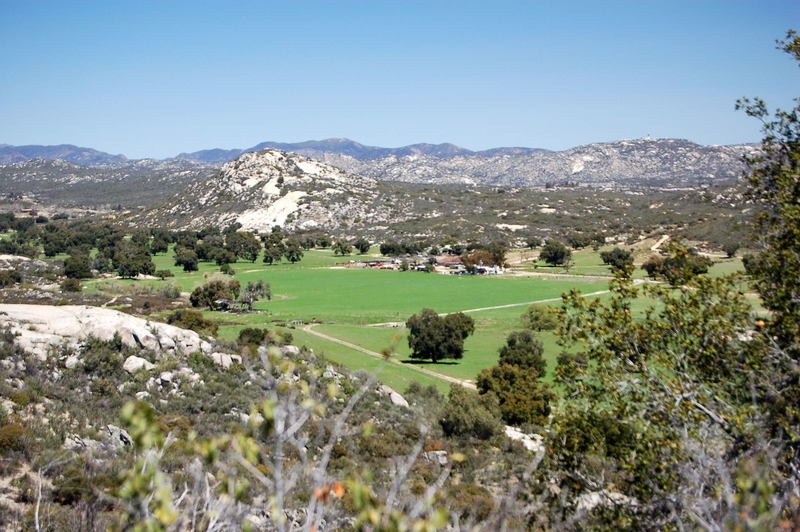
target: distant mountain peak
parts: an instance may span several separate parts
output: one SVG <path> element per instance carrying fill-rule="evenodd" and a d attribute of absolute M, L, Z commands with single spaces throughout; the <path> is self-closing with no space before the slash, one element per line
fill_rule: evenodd
<path fill-rule="evenodd" d="M 59 159 L 78 164 L 84 165 L 121 163 L 129 160 L 123 154 L 113 155 L 90 148 L 80 147 L 68 144 L 54 145 L 33 145 L 15 146 L 4 144 L 0 146 L 0 165 L 11 164 L 37 158 L 46 159 Z"/>

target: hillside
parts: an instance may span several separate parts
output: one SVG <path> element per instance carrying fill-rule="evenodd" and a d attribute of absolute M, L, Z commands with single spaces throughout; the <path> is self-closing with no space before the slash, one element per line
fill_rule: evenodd
<path fill-rule="evenodd" d="M 715 188 L 699 195 L 696 191 L 664 191 L 652 193 L 565 189 L 482 187 L 384 182 L 353 174 L 299 155 L 267 149 L 256 153 L 248 153 L 227 164 L 213 177 L 193 183 L 153 208 L 119 218 L 121 222 L 185 229 L 198 229 L 208 225 L 224 226 L 237 221 L 246 230 L 269 231 L 275 224 L 291 231 L 321 231 L 331 235 L 349 238 L 363 236 L 376 243 L 386 239 L 439 238 L 449 235 L 482 241 L 500 238 L 522 244 L 526 234 L 561 237 L 574 231 L 601 232 L 627 239 L 657 231 L 679 232 L 694 237 L 701 231 L 708 240 L 719 242 L 740 230 L 743 214 L 741 197 L 735 189 Z"/>
<path fill-rule="evenodd" d="M 291 144 L 266 142 L 245 150 L 206 150 L 177 157 L 208 162 L 220 162 L 242 153 L 270 147 L 301 154 L 356 173 L 384 181 L 481 185 L 530 186 L 571 183 L 584 185 L 624 187 L 636 186 L 689 187 L 714 184 L 728 184 L 736 181 L 743 171 L 742 155 L 753 152 L 754 147 L 746 145 L 722 146 L 705 146 L 681 139 L 651 139 L 647 138 L 582 145 L 562 152 L 528 148 L 497 148 L 475 152 L 450 144 L 418 144 L 394 149 L 365 146 L 347 139 L 332 139 Z"/>
<path fill-rule="evenodd" d="M 163 204 L 145 215 L 146 221 L 161 223 L 171 227 L 200 227 L 210 224 L 223 224 L 238 222 L 247 230 L 267 230 L 274 225 L 305 229 L 340 226 L 353 220 L 378 221 L 382 219 L 379 213 L 369 207 L 377 197 L 376 182 L 369 178 L 349 173 L 299 155 L 270 149 L 244 154 L 234 161 L 225 164 L 214 177 L 191 184 L 186 190 L 174 195 Z"/>
<path fill-rule="evenodd" d="M 0 164 L 10 164 L 12 168 L 0 166 L 0 185 L 4 174 L 12 173 L 23 176 L 32 164 L 36 175 L 41 159 L 59 159 L 86 167 L 59 175 L 51 168 L 45 171 L 61 181 L 79 173 L 96 173 L 98 182 L 119 179 L 113 172 L 173 171 L 177 173 L 189 168 L 215 166 L 235 159 L 243 154 L 272 149 L 295 153 L 354 173 L 382 181 L 435 184 L 455 184 L 526 187 L 564 184 L 610 188 L 668 187 L 681 188 L 735 183 L 745 168 L 741 157 L 756 149 L 751 145 L 704 146 L 686 140 L 645 138 L 584 145 L 562 151 L 517 147 L 504 147 L 475 152 L 452 144 L 416 144 L 395 148 L 369 146 L 347 139 L 330 139 L 297 143 L 263 142 L 247 149 L 214 149 L 179 154 L 176 158 L 159 161 L 150 159 L 128 161 L 122 156 L 114 156 L 81 148 L 56 150 L 63 147 L 21 147 L 5 146 L 0 149 Z M 192 176 L 176 180 L 187 185 Z M 211 175 L 200 173 L 197 179 Z M 119 203 L 133 204 L 125 199 Z"/>
<path fill-rule="evenodd" d="M 105 207 L 119 205 L 126 207 L 147 205 L 160 200 L 166 195 L 183 189 L 191 183 L 212 175 L 217 169 L 200 163 L 189 161 L 161 161 L 149 159 L 128 161 L 112 164 L 86 166 L 59 159 L 48 159 L 36 158 L 0 167 L 0 189 L 4 194 L 29 196 L 41 203 L 57 205 L 61 207 Z"/>
<path fill-rule="evenodd" d="M 585 145 L 559 152 L 542 152 L 511 154 L 502 151 L 440 158 L 423 155 L 392 155 L 370 160 L 359 160 L 343 155 L 328 153 L 322 159 L 330 164 L 380 180 L 422 183 L 477 184 L 489 186 L 539 186 L 570 183 L 593 186 L 628 187 L 654 186 L 659 187 L 693 187 L 716 184 L 729 184 L 735 182 L 744 170 L 742 155 L 751 152 L 753 148 L 748 146 L 704 146 L 680 139 L 637 139 Z"/>

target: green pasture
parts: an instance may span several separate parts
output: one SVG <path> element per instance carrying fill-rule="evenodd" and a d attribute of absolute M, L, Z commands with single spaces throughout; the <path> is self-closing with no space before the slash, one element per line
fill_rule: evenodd
<path fill-rule="evenodd" d="M 273 319 L 283 320 L 294 319 L 342 324 L 362 324 L 404 321 L 412 314 L 426 307 L 445 313 L 498 305 L 513 304 L 557 297 L 577 284 L 585 293 L 605 288 L 604 281 L 588 280 L 544 280 L 532 277 L 499 278 L 476 276 L 453 276 L 410 272 L 367 270 L 302 269 L 298 268 L 240 274 L 236 276 L 242 283 L 263 278 L 272 284 L 273 300 L 259 302 L 255 308 L 269 311 Z"/>
<path fill-rule="evenodd" d="M 480 371 L 497 363 L 498 350 L 503 345 L 508 334 L 523 327 L 519 318 L 525 307 L 484 311 L 471 314 L 476 323 L 475 333 L 466 340 L 464 356 L 461 360 L 445 360 L 435 364 L 428 362 L 409 359 L 410 351 L 407 341 L 407 332 L 406 328 L 370 327 L 347 325 L 320 325 L 315 327 L 316 330 L 378 352 L 388 349 L 393 352 L 392 357 L 408 365 L 420 367 L 461 379 L 473 380 Z M 551 380 L 556 358 L 560 350 L 553 333 L 547 332 L 538 335 L 544 345 L 544 354 L 548 364 L 548 376 L 547 380 Z"/>
<path fill-rule="evenodd" d="M 605 246 L 596 251 L 590 248 L 586 248 L 572 251 L 572 259 L 573 264 L 568 270 L 562 266 L 550 266 L 542 261 L 530 260 L 523 262 L 522 269 L 526 271 L 531 271 L 545 273 L 578 275 L 612 277 L 610 267 L 604 263 L 600 257 L 600 252 L 610 250 L 617 246 Z M 637 264 L 632 276 L 636 279 L 646 277 L 646 273 Z M 519 250 L 524 254 L 532 254 L 527 250 Z"/>
<path fill-rule="evenodd" d="M 608 280 L 591 277 L 597 275 L 610 278 L 608 267 L 602 263 L 599 253 L 587 248 L 573 253 L 575 265 L 568 274 L 581 274 L 587 277 L 487 276 L 459 276 L 341 267 L 344 262 L 371 258 L 376 255 L 334 256 L 331 250 L 309 250 L 299 263 L 238 262 L 231 265 L 235 271 L 234 278 L 243 283 L 264 279 L 272 285 L 273 300 L 257 302 L 254 314 L 206 313 L 219 322 L 221 339 L 234 340 L 243 327 L 265 327 L 291 331 L 297 345 L 304 345 L 331 360 L 352 369 L 377 372 L 380 380 L 402 392 L 412 381 L 433 385 L 445 392 L 450 384 L 414 369 L 418 367 L 461 379 L 474 379 L 481 370 L 496 364 L 498 351 L 509 333 L 522 328 L 520 317 L 528 302 L 558 297 L 572 288 L 588 293 L 607 289 Z M 432 363 L 410 360 L 405 327 L 367 326 L 375 323 L 402 322 L 425 306 L 444 313 L 509 304 L 516 305 L 510 308 L 492 309 L 469 313 L 477 323 L 475 333 L 465 341 L 464 359 Z M 174 264 L 173 252 L 153 257 L 157 270 L 170 269 L 175 277 L 168 279 L 186 292 L 203 283 L 208 276 L 220 272 L 216 264 L 201 261 L 197 272 L 185 272 Z M 315 330 L 376 352 L 391 351 L 393 363 L 389 363 L 297 328 L 282 329 L 293 320 L 315 324 Z M 546 380 L 551 382 L 557 354 L 562 350 L 552 333 L 541 333 L 547 368 Z M 711 268 L 710 275 L 721 276 L 741 270 L 740 259 L 722 259 Z M 643 296 L 634 302 L 633 313 L 641 315 L 653 302 Z M 539 265 L 536 271 L 564 273 L 563 269 Z M 123 283 L 160 285 L 162 281 L 114 281 Z M 636 278 L 645 273 L 637 268 Z M 86 288 L 90 290 L 94 281 L 89 281 Z M 595 296 L 605 300 L 609 295 Z"/>

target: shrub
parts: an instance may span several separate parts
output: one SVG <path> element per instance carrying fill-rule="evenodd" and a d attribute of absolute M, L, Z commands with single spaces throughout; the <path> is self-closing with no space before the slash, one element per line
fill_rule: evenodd
<path fill-rule="evenodd" d="M 15 403 L 20 406 L 26 406 L 33 402 L 34 398 L 30 391 L 26 389 L 22 389 L 11 392 L 9 398 Z"/>
<path fill-rule="evenodd" d="M 546 385 L 538 381 L 539 373 L 533 368 L 528 369 L 507 364 L 502 364 L 481 371 L 476 382 L 479 391 L 483 394 L 493 393 L 499 402 L 500 414 L 506 423 L 512 425 L 520 425 L 528 423 L 543 424 L 550 413 L 549 403 L 555 397 Z"/>
<path fill-rule="evenodd" d="M 65 292 L 79 292 L 83 289 L 79 280 L 75 278 L 67 278 L 62 281 L 60 285 L 61 290 Z"/>
<path fill-rule="evenodd" d="M 212 320 L 206 319 L 200 311 L 189 309 L 178 309 L 170 314 L 167 318 L 167 323 L 173 325 L 187 329 L 190 329 L 196 332 L 213 336 L 217 334 L 218 328 L 218 324 Z"/>
<path fill-rule="evenodd" d="M 268 335 L 267 329 L 252 328 L 248 327 L 241 330 L 239 333 L 237 341 L 240 346 L 249 345 L 258 345 L 262 344 Z"/>
<path fill-rule="evenodd" d="M 466 436 L 485 440 L 501 433 L 503 429 L 499 419 L 499 404 L 495 395 L 490 393 L 482 395 L 456 384 L 451 384 L 449 399 L 444 409 L 440 424 L 445 434 L 449 436 Z"/>
<path fill-rule="evenodd" d="M 536 338 L 528 331 L 516 331 L 509 334 L 506 341 L 506 345 L 502 346 L 499 350 L 499 364 L 508 364 L 525 370 L 534 372 L 537 377 L 544 374 L 545 365 L 545 361 L 542 357 L 543 351 L 543 346 L 541 341 Z"/>
<path fill-rule="evenodd" d="M 600 256 L 604 264 L 610 265 L 613 270 L 623 270 L 627 267 L 633 265 L 633 255 L 630 251 L 617 247 L 611 249 L 613 250 L 601 252 Z"/>
<path fill-rule="evenodd" d="M 30 433 L 28 429 L 17 423 L 12 423 L 0 427 L 0 452 L 6 453 L 10 451 L 21 451 L 26 449 Z"/>
<path fill-rule="evenodd" d="M 121 353 L 122 346 L 113 340 L 109 342 L 103 342 L 97 339 L 88 341 L 83 350 L 82 357 L 83 363 L 81 367 L 85 373 L 94 375 L 101 378 L 109 378 L 121 375 L 123 364 L 123 357 Z"/>
<path fill-rule="evenodd" d="M 22 276 L 20 272 L 15 270 L 6 270 L 4 271 L 0 271 L 0 288 L 4 288 L 9 287 L 22 282 Z"/>
<path fill-rule="evenodd" d="M 171 270 L 167 269 L 163 269 L 161 270 L 157 270 L 155 274 L 158 277 L 162 280 L 169 277 L 174 277 L 174 275 Z"/>
<path fill-rule="evenodd" d="M 558 324 L 558 311 L 552 307 L 536 304 L 532 304 L 527 309 L 520 317 L 523 324 L 526 328 L 536 331 L 554 330 Z"/>
<path fill-rule="evenodd" d="M 180 287 L 176 283 L 171 281 L 162 286 L 158 287 L 158 295 L 165 298 L 173 299 L 180 298 L 181 293 Z"/>

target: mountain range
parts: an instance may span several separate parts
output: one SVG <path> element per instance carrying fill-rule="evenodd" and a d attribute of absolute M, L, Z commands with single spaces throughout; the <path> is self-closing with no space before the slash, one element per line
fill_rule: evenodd
<path fill-rule="evenodd" d="M 114 155 L 93 149 L 66 144 L 49 146 L 35 145 L 16 146 L 5 144 L 0 144 L 0 165 L 5 165 L 22 162 L 32 159 L 57 159 L 81 165 L 90 165 L 123 163 L 129 160 L 123 155 Z"/>
<path fill-rule="evenodd" d="M 682 139 L 660 139 L 646 138 L 589 144 L 561 151 L 551 151 L 533 148 L 497 148 L 475 152 L 452 144 L 415 144 L 398 148 L 368 146 L 348 139 L 339 138 L 295 143 L 264 142 L 247 149 L 213 149 L 181 154 L 164 160 L 145 159 L 137 160 L 70 145 L 50 146 L 20 146 L 0 145 L 0 174 L 11 171 L 19 181 L 37 165 L 48 167 L 44 173 L 52 175 L 51 160 L 58 159 L 87 168 L 76 173 L 92 173 L 90 167 L 124 176 L 129 168 L 138 175 L 146 167 L 156 167 L 165 177 L 172 169 L 185 174 L 186 170 L 215 168 L 244 154 L 273 149 L 301 155 L 375 180 L 415 183 L 522 187 L 556 185 L 581 185 L 618 188 L 653 187 L 681 188 L 733 183 L 745 169 L 743 158 L 757 149 L 755 145 L 706 146 Z"/>
<path fill-rule="evenodd" d="M 389 156 L 401 156 L 422 155 L 440 158 L 446 158 L 458 156 L 490 156 L 503 154 L 518 155 L 549 151 L 543 149 L 519 147 L 503 147 L 480 151 L 474 151 L 449 143 L 434 144 L 420 143 L 394 148 L 381 147 L 364 145 L 346 138 L 332 138 L 323 140 L 312 140 L 296 143 L 287 143 L 268 141 L 260 143 L 250 148 L 225 150 L 221 149 L 212 149 L 178 154 L 176 158 L 186 159 L 210 163 L 219 163 L 231 160 L 246 152 L 255 152 L 268 148 L 301 154 L 308 157 L 317 158 L 324 154 L 339 154 L 359 160 L 377 159 Z"/>
<path fill-rule="evenodd" d="M 440 158 L 445 158 L 457 156 L 469 156 L 520 155 L 549 151 L 544 149 L 520 147 L 502 147 L 479 151 L 474 151 L 449 143 L 434 144 L 422 143 L 393 148 L 364 145 L 346 138 L 331 138 L 293 143 L 266 141 L 245 149 L 229 149 L 215 148 L 180 154 L 164 160 L 181 159 L 204 163 L 219 164 L 235 159 L 243 153 L 259 151 L 268 148 L 291 152 L 315 158 L 325 154 L 340 154 L 360 160 L 375 159 L 388 156 L 424 155 Z M 129 159 L 123 155 L 114 155 L 93 149 L 67 144 L 51 146 L 35 145 L 16 146 L 0 143 L 0 165 L 7 165 L 33 159 L 58 159 L 82 165 L 102 165 L 126 163 Z"/>

